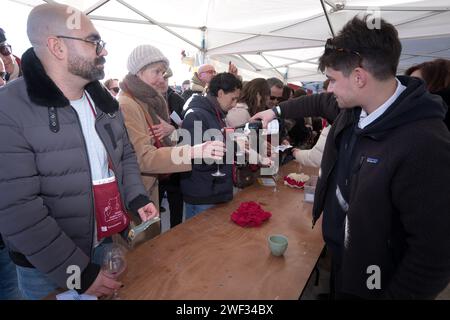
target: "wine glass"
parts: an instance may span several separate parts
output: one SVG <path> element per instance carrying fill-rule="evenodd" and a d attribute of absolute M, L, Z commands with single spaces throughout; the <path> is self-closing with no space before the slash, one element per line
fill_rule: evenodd
<path fill-rule="evenodd" d="M 226 174 L 220 171 L 220 165 L 221 164 L 217 163 L 217 171 L 211 174 L 212 176 L 217 177 L 222 177 L 226 175 Z"/>
<path fill-rule="evenodd" d="M 111 243 L 105 250 L 103 259 L 102 270 L 113 279 L 118 279 L 121 274 L 126 270 L 127 265 L 125 255 L 126 255 L 126 251 L 123 246 L 116 243 Z M 117 289 L 112 296 L 112 300 L 120 300 Z"/>
<path fill-rule="evenodd" d="M 273 192 L 277 192 L 279 191 L 277 187 L 277 185 L 279 178 L 278 169 L 276 172 L 272 174 L 272 178 L 273 178 L 275 184 L 274 187 Z"/>
<path fill-rule="evenodd" d="M 235 136 L 237 149 L 235 153 L 236 157 L 240 158 L 241 157 L 245 156 L 245 151 L 247 140 L 245 134 L 239 134 L 235 133 Z"/>
<path fill-rule="evenodd" d="M 226 175 L 226 174 L 220 171 L 220 165 L 217 161 L 216 165 L 217 163 L 217 171 L 211 174 L 214 177 L 222 177 Z M 211 137 L 211 141 L 214 141 L 214 137 Z"/>

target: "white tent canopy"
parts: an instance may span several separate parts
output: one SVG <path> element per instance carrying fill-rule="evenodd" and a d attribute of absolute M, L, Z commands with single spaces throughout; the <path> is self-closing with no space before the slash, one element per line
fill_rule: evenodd
<path fill-rule="evenodd" d="M 379 16 L 396 25 L 403 45 L 399 74 L 411 65 L 440 57 L 450 59 L 450 0 L 323 0 L 177 0 L 153 1 L 131 0 L 61 0 L 57 2 L 69 4 L 87 13 L 108 43 L 111 62 L 124 64 L 120 70 L 124 74 L 126 57 L 135 45 L 149 43 L 161 49 L 169 58 L 173 65 L 180 62 L 182 49 L 186 51 L 195 63 L 211 62 L 221 71 L 226 70 L 229 60 L 237 65 L 244 79 L 275 76 L 288 81 L 309 81 L 320 80 L 324 78 L 317 70 L 317 59 L 322 53 L 326 39 L 337 33 L 347 21 L 357 14 L 373 13 L 375 17 Z M 33 0 L 8 0 L 16 5 L 31 7 L 49 1 Z"/>

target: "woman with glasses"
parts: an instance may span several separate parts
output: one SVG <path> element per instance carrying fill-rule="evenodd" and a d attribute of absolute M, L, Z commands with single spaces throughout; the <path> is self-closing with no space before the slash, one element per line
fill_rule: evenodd
<path fill-rule="evenodd" d="M 192 146 L 176 146 L 177 138 L 172 136 L 175 128 L 170 124 L 169 109 L 166 101 L 159 91 L 166 81 L 165 76 L 169 66 L 169 61 L 158 48 L 148 45 L 140 45 L 133 50 L 129 56 L 127 64 L 128 73 L 119 85 L 121 90 L 118 96 L 120 107 L 125 119 L 125 123 L 131 141 L 134 147 L 140 168 L 143 182 L 152 201 L 159 207 L 159 196 L 158 192 L 159 180 L 170 179 L 169 174 L 192 170 L 191 159 L 198 154 L 203 155 L 204 149 L 213 148 L 212 153 L 221 159 L 223 152 L 223 143 L 216 141 Z M 175 224 L 181 222 L 183 209 L 182 198 L 175 204 L 169 202 L 170 214 L 177 217 Z M 150 238 L 160 233 L 159 224 L 147 231 L 146 238 Z M 177 164 L 171 155 L 178 155 L 183 161 Z M 187 157 L 188 162 L 184 161 Z"/>
<path fill-rule="evenodd" d="M 12 47 L 8 43 L 5 35 L 5 31 L 0 27 L 0 58 L 3 62 L 5 69 L 3 72 L 7 72 L 1 77 L 6 81 L 14 80 L 22 75 L 21 66 L 21 60 L 16 56 L 12 54 Z"/>
<path fill-rule="evenodd" d="M 6 73 L 3 61 L 0 58 L 0 87 L 4 86 L 6 83 L 6 77 L 7 73 Z"/>
<path fill-rule="evenodd" d="M 105 87 L 109 90 L 113 97 L 116 97 L 120 90 L 119 85 L 119 80 L 117 79 L 109 79 L 104 82 Z"/>

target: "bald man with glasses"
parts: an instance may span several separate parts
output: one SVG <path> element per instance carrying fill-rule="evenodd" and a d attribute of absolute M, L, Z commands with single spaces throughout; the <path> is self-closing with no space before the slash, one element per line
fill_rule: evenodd
<path fill-rule="evenodd" d="M 32 46 L 22 57 L 23 77 L 0 89 L 0 152 L 2 156 L 2 169 L 0 173 L 0 232 L 12 259 L 16 265 L 20 292 L 25 299 L 41 299 L 58 289 L 71 289 L 97 297 L 110 296 L 123 285 L 119 280 L 101 270 L 101 257 L 113 235 L 119 232 L 127 232 L 129 221 L 126 211 L 133 213 L 145 222 L 159 214 L 149 199 L 142 182 L 135 154 L 129 140 L 117 102 L 99 81 L 104 78 L 104 66 L 107 54 L 105 43 L 88 17 L 76 9 L 60 4 L 44 4 L 33 8 L 27 20 L 27 33 Z M 105 213 L 112 198 L 115 204 L 114 217 Z M 79 24 L 72 27 L 67 23 L 77 17 Z M 103 203 L 99 200 L 108 193 Z"/>

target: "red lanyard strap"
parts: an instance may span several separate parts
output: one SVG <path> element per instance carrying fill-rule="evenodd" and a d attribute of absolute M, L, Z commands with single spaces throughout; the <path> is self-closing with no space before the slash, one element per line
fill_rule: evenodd
<path fill-rule="evenodd" d="M 90 99 L 86 93 L 83 93 L 83 94 L 86 98 L 90 107 L 91 110 L 94 116 L 95 119 L 97 115 L 95 108 L 93 106 L 91 101 L 90 100 Z"/>
<path fill-rule="evenodd" d="M 222 128 L 226 127 L 226 125 L 222 118 L 221 118 L 218 109 L 217 111 L 217 107 L 214 106 L 216 114 L 217 120 L 218 118 L 219 123 L 222 127 Z"/>

